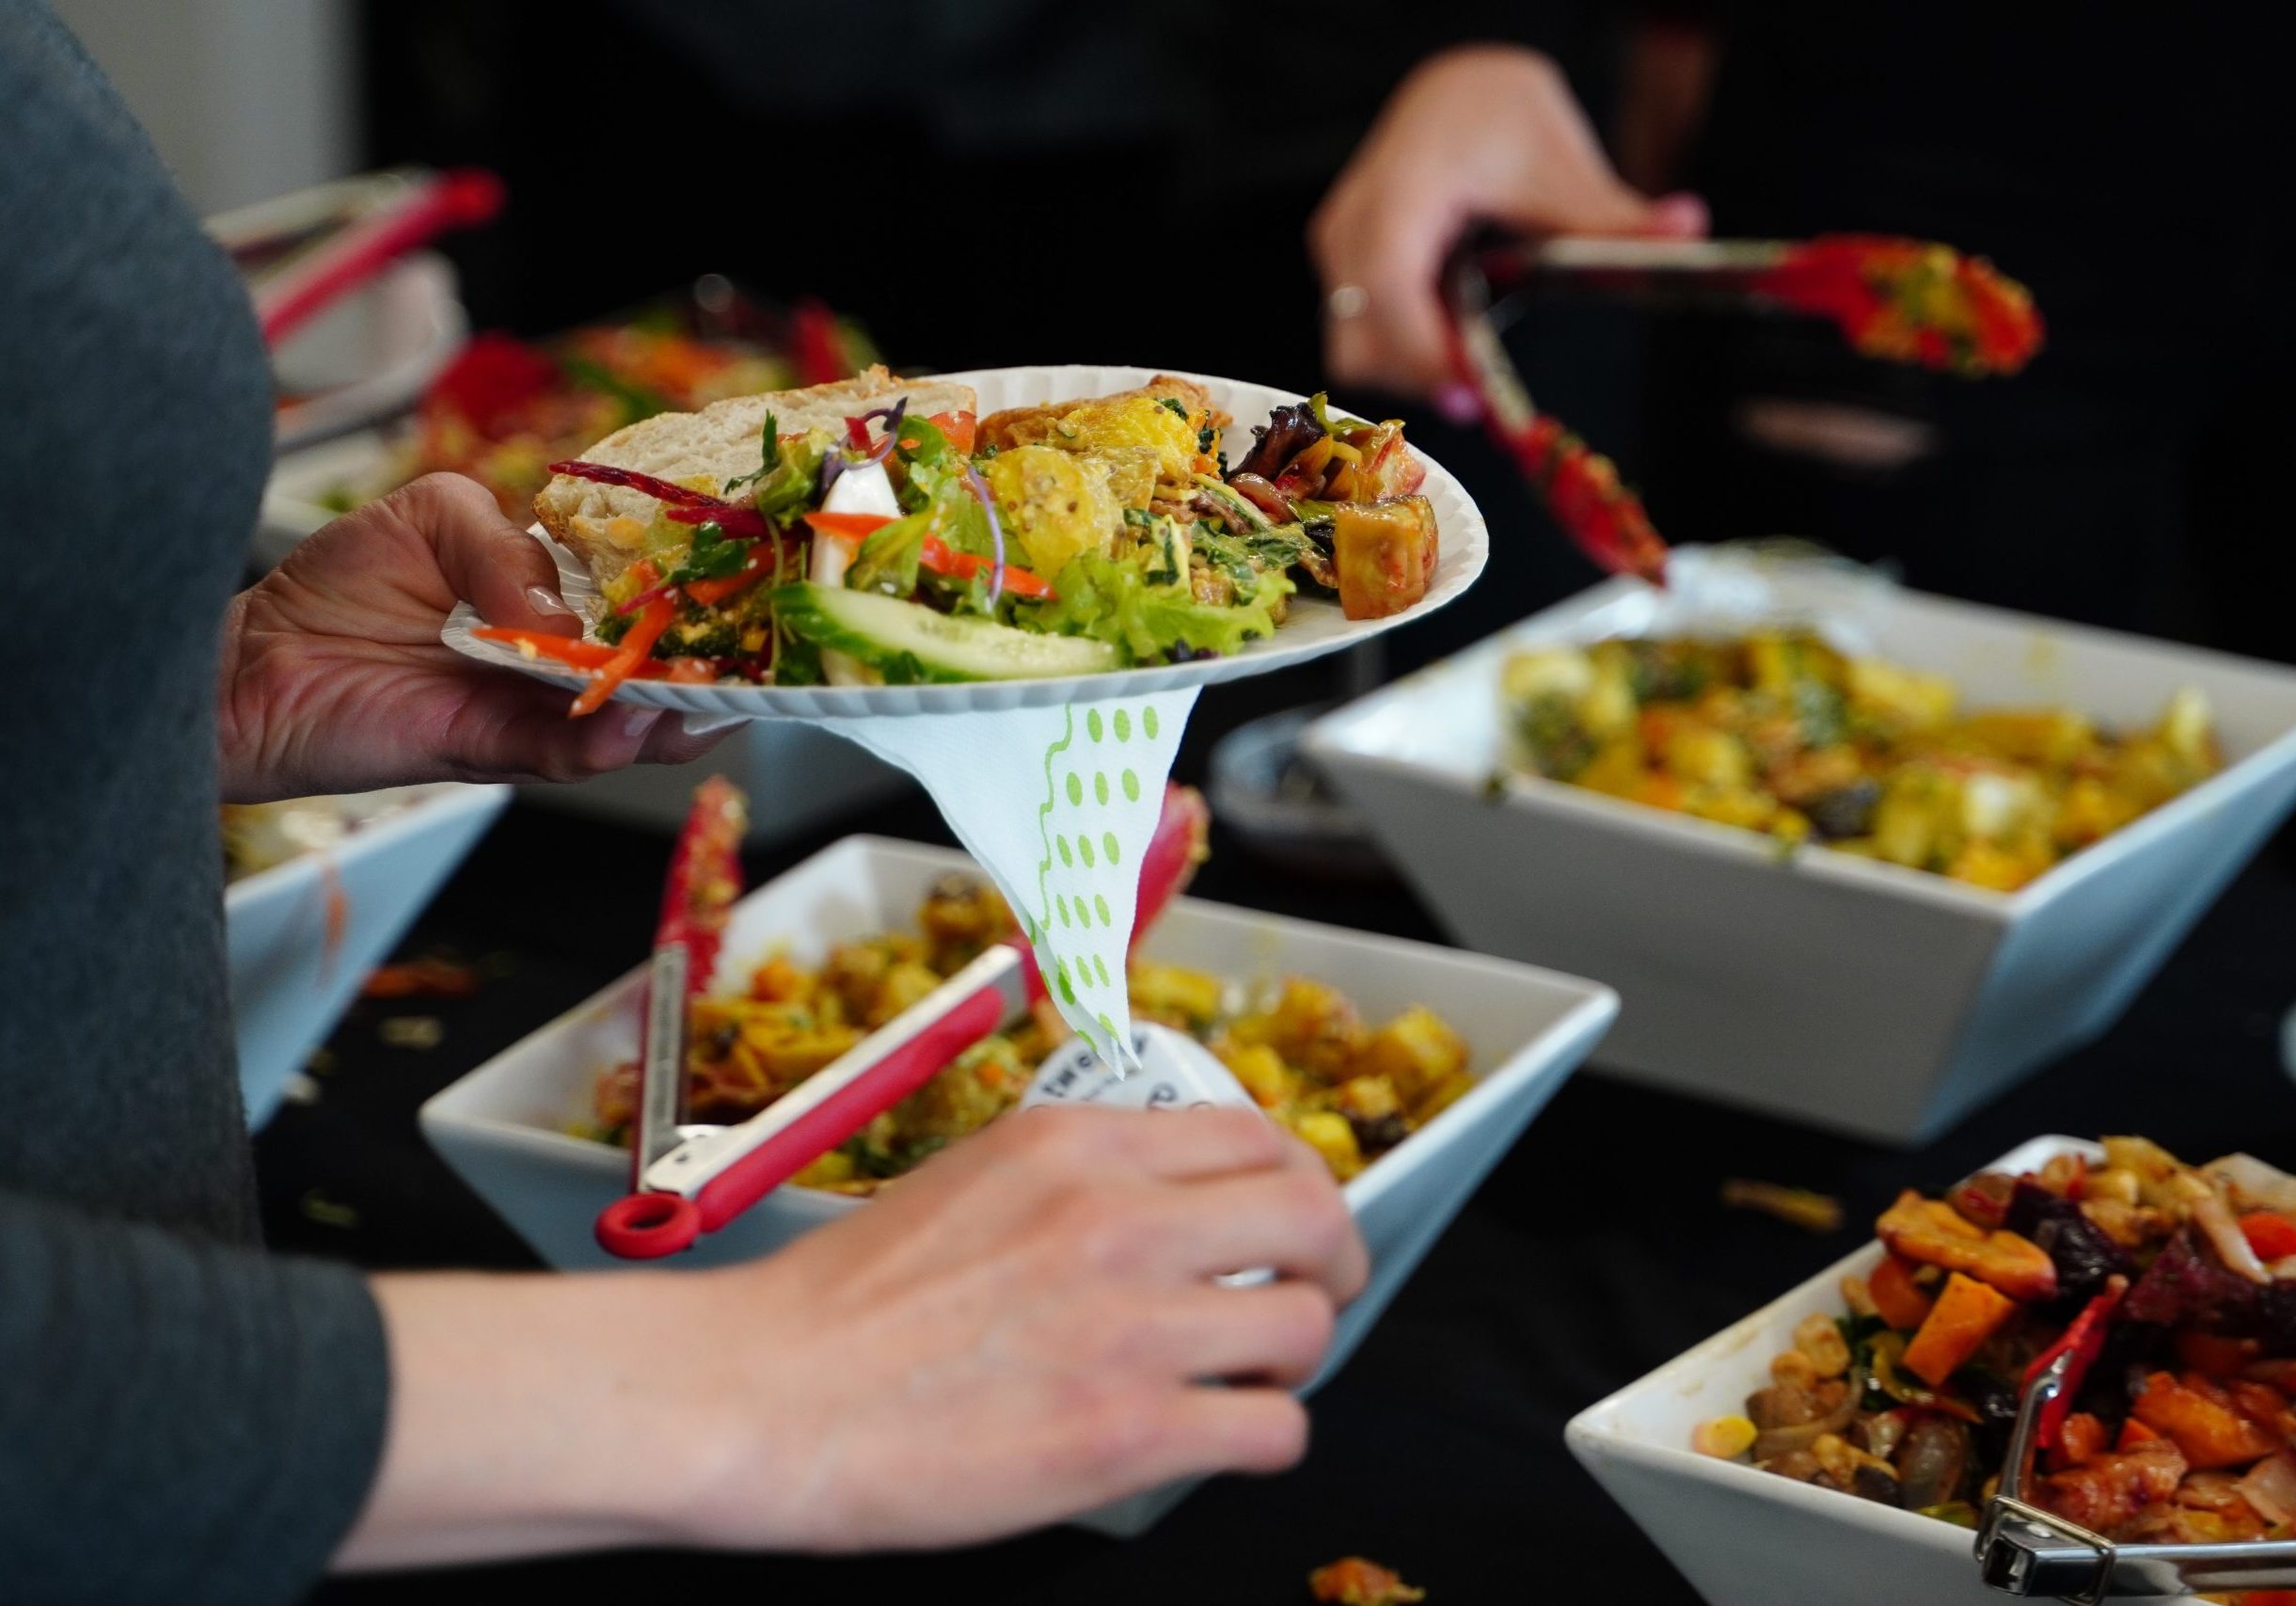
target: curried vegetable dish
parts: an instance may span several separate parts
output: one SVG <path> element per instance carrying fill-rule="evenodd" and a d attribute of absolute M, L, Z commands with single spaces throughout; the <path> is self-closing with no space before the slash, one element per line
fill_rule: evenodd
<path fill-rule="evenodd" d="M 1352 1178 L 1472 1087 L 1467 1047 L 1439 1016 L 1417 1007 L 1374 1028 L 1336 989 L 1298 977 L 1250 988 L 1179 966 L 1135 959 L 1130 974 L 1134 1015 L 1189 1032 L 1208 1043 L 1265 1111 L 1318 1151 L 1339 1181 Z M 927 892 L 913 932 L 885 934 L 834 946 L 818 967 L 807 968 L 780 952 L 753 968 L 743 993 L 702 997 L 690 1007 L 688 1054 L 688 1117 L 699 1122 L 737 1122 L 763 1109 L 910 1006 L 1013 929 L 1011 914 L 993 889 L 968 877 L 949 877 Z M 863 1195 L 1015 1106 L 1041 1060 L 1064 1041 L 1069 1028 L 1050 1006 L 1041 1006 L 1021 1024 L 974 1045 L 924 1088 L 796 1177 L 798 1185 Z M 599 1078 L 586 1133 L 625 1145 L 635 1116 L 640 1069 L 633 1060 Z"/>
<path fill-rule="evenodd" d="M 1938 1200 L 1907 1190 L 1876 1222 L 1886 1256 L 1869 1276 L 1844 1280 L 1845 1314 L 1806 1317 L 1743 1413 L 1700 1424 L 1693 1447 L 1776 1473 L 1971 1527 L 1994 1489 L 2019 1402 L 2019 1379 L 2036 1356 L 2084 1324 L 2107 1323 L 2102 1348 L 2041 1463 L 2031 1498 L 2056 1515 L 2114 1540 L 2187 1545 L 2296 1535 L 2296 1179 L 2244 1153 L 2192 1168 L 2144 1137 L 2106 1137 L 2101 1160 L 2063 1154 L 2031 1174 L 1980 1173 Z"/>
<path fill-rule="evenodd" d="M 879 367 L 846 384 L 733 399 L 693 414 L 665 414 L 617 432 L 555 470 L 534 506 L 546 528 L 587 563 L 606 607 L 585 641 L 496 629 L 480 633 L 591 675 L 575 711 L 589 712 L 630 676 L 708 682 L 869 685 L 1064 676 L 1234 654 L 1275 633 L 1301 591 L 1335 596 L 1350 619 L 1406 611 L 1427 594 L 1438 557 L 1434 517 L 1400 424 L 1336 416 L 1322 399 L 1277 408 L 1232 466 L 1226 452 L 1230 420 L 1195 381 L 1162 375 L 1135 390 L 975 415 L 975 392 L 960 384 L 901 381 Z"/>
<path fill-rule="evenodd" d="M 1876 660 L 1845 656 L 1813 634 L 1778 632 L 1730 640 L 1623 640 L 1516 653 L 1502 669 L 1502 688 L 1513 770 L 1771 835 L 1789 847 L 1811 842 L 2007 892 L 2214 774 L 2222 763 L 2206 701 L 2193 689 L 2177 692 L 2154 728 L 2117 735 L 2066 708 L 1961 709 L 1952 681 Z"/>

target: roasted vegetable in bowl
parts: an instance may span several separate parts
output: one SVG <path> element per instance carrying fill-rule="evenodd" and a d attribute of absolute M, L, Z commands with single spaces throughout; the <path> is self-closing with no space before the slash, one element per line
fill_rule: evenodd
<path fill-rule="evenodd" d="M 1181 966 L 1136 959 L 1130 973 L 1133 1015 L 1189 1032 L 1206 1042 L 1269 1115 L 1316 1149 L 1339 1181 L 1354 1176 L 1472 1087 L 1467 1047 L 1439 1016 L 1416 1007 L 1373 1028 L 1334 988 L 1296 976 L 1248 986 Z M 916 930 L 836 945 L 815 968 L 776 952 L 752 969 L 743 993 L 703 997 L 691 1006 L 688 1065 L 688 1115 L 698 1122 L 736 1122 L 766 1107 L 910 1005 L 1012 930 L 1011 915 L 993 889 L 969 877 L 948 877 L 931 888 L 919 910 Z M 1041 1060 L 1065 1039 L 1067 1028 L 1051 1008 L 1040 1008 L 1020 1026 L 982 1041 L 910 1098 L 797 1177 L 798 1185 L 863 1195 L 1014 1107 Z M 635 1112 L 639 1070 L 633 1061 L 598 1078 L 585 1133 L 625 1145 Z"/>
<path fill-rule="evenodd" d="M 1847 656 L 1810 632 L 1760 632 L 1736 640 L 1617 640 L 1516 653 L 1501 671 L 1512 771 L 1771 835 L 1791 847 L 1811 842 L 2008 892 L 2215 773 L 2221 764 L 2207 704 L 2195 691 L 2177 692 L 2154 728 L 2116 735 L 2065 708 L 1960 709 L 1952 681 L 1876 659 Z"/>
<path fill-rule="evenodd" d="M 1885 1256 L 1868 1276 L 1845 1279 L 1843 1317 L 1806 1317 L 1743 1413 L 1701 1423 L 1691 1447 L 1789 1477 L 1970 1526 L 1997 1483 L 2025 1371 L 2037 1355 L 2115 1303 L 2102 1350 L 2041 1465 L 2033 1498 L 2048 1511 L 2116 1541 L 2196 1544 L 2296 1536 L 2296 1179 L 2244 1154 L 2192 1168 L 2143 1137 L 2106 1137 L 2101 1159 L 2065 1153 L 2028 1174 L 1980 1173 L 1936 1200 L 1908 1190 L 1876 1223 Z"/>

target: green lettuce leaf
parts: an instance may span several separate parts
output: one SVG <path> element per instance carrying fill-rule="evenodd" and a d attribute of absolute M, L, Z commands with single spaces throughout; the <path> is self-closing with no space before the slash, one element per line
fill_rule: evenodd
<path fill-rule="evenodd" d="M 1196 603 L 1184 585 L 1153 585 L 1147 580 L 1143 558 L 1116 560 L 1085 552 L 1064 566 L 1055 582 L 1056 599 L 1038 610 L 1031 623 L 1038 629 L 1090 638 L 1114 644 L 1134 663 L 1156 663 L 1170 660 L 1176 649 L 1228 655 L 1275 631 L 1270 606 L 1290 590 L 1289 582 L 1275 575 L 1261 576 L 1259 595 L 1231 608 Z"/>

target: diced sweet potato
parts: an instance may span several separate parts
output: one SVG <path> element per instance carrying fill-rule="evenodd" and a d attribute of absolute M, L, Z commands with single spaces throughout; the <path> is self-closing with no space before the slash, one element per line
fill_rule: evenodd
<path fill-rule="evenodd" d="M 1908 1344 L 1904 1358 L 1907 1368 L 1935 1388 L 1940 1388 L 2017 1310 L 2016 1301 L 1975 1279 L 1956 1270 L 1916 1335 Z"/>
<path fill-rule="evenodd" d="M 1886 1257 L 1868 1280 L 1868 1292 L 1877 1314 L 1893 1328 L 1908 1332 L 1918 1330 L 1928 1316 L 1934 1301 L 1914 1280 L 1911 1264 L 1893 1256 Z"/>

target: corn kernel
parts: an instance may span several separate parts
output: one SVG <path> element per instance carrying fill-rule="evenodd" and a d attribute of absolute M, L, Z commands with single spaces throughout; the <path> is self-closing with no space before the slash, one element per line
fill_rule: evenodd
<path fill-rule="evenodd" d="M 1699 1423 L 1692 1432 L 1691 1446 L 1697 1453 L 1722 1459 L 1740 1459 L 1750 1453 L 1758 1436 L 1755 1424 L 1744 1415 L 1728 1415 Z"/>

